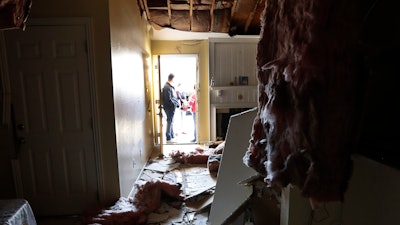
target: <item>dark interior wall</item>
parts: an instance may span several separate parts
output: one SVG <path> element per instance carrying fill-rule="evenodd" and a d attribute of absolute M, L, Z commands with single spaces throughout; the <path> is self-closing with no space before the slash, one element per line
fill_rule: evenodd
<path fill-rule="evenodd" d="M 379 0 L 364 2 L 364 16 L 361 47 L 364 54 L 364 72 L 368 77 L 368 82 L 366 86 L 366 92 L 362 117 L 360 136 L 360 146 L 358 152 L 370 158 L 399 169 L 400 167 L 400 158 L 396 155 L 398 148 L 398 140 L 400 140 L 400 133 L 398 130 L 400 123 L 400 111 L 397 103 L 400 98 L 399 90 L 397 81 L 400 74 L 398 65 L 400 61 L 399 53 L 400 49 L 400 15 L 398 11 L 400 5 L 399 1 Z"/>

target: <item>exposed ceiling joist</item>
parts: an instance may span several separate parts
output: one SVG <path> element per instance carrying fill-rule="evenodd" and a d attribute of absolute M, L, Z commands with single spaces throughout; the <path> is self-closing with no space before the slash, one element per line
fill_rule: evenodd
<path fill-rule="evenodd" d="M 246 22 L 244 31 L 247 32 L 248 32 L 248 29 L 251 24 L 251 23 L 254 19 L 255 13 L 256 12 L 259 5 L 261 1 L 262 0 L 257 0 L 256 4 L 254 6 L 252 11 L 249 15 Z"/>
<path fill-rule="evenodd" d="M 189 11 L 190 21 L 190 30 L 192 30 L 193 24 L 193 0 L 190 0 L 190 4 L 189 9 L 190 7 Z"/>
<path fill-rule="evenodd" d="M 170 28 L 178 30 L 194 32 L 205 32 L 228 33 L 232 36 L 235 35 L 258 35 L 261 27 L 259 17 L 265 5 L 265 0 L 166 0 L 137 0 L 142 11 L 146 12 L 149 22 L 157 28 Z"/>
<path fill-rule="evenodd" d="M 210 11 L 210 31 L 212 32 L 214 29 L 214 15 L 213 11 L 214 13 L 215 4 L 215 0 L 212 0 Z"/>
<path fill-rule="evenodd" d="M 167 0 L 168 10 L 168 24 L 171 25 L 171 16 L 172 14 L 171 9 L 171 5 L 170 0 Z"/>

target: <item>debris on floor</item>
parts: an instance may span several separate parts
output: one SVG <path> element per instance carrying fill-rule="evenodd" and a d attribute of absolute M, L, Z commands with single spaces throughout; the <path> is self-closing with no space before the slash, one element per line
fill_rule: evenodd
<path fill-rule="evenodd" d="M 161 209 L 165 201 L 171 206 L 179 208 L 182 203 L 183 198 L 182 194 L 181 185 L 175 184 L 160 180 L 153 180 L 151 181 L 136 183 L 136 192 L 133 198 L 125 198 L 121 197 L 115 204 L 107 209 L 103 210 L 96 215 L 89 217 L 85 224 L 100 224 L 104 225 L 115 224 L 147 224 L 148 216 L 151 213 Z"/>
<path fill-rule="evenodd" d="M 136 182 L 135 187 L 129 198 L 121 198 L 112 206 L 106 209 L 99 210 L 86 218 L 85 224 L 97 225 L 126 224 L 152 224 L 156 225 L 161 224 L 183 224 L 203 225 L 207 223 L 208 215 L 208 210 L 212 202 L 216 184 L 216 176 L 211 174 L 207 166 L 208 152 L 215 152 L 215 149 L 210 148 L 206 151 L 198 150 L 201 148 L 197 148 L 191 153 L 180 152 L 182 158 L 174 158 L 172 153 L 168 156 L 160 155 L 150 160 L 143 170 L 139 178 Z M 198 153 L 192 155 L 207 155 L 207 159 L 199 163 L 192 163 L 197 161 L 183 160 L 191 157 L 185 157 L 197 151 Z"/>
<path fill-rule="evenodd" d="M 193 151 L 187 152 L 179 150 L 174 150 L 168 155 L 177 162 L 188 164 L 207 164 L 210 174 L 217 175 L 218 170 L 221 158 L 222 158 L 222 153 L 225 146 L 225 141 L 219 141 L 217 142 L 211 142 L 207 148 L 197 147 Z"/>
<path fill-rule="evenodd" d="M 121 198 L 110 208 L 98 210 L 87 217 L 85 224 L 94 225 L 126 225 L 130 224 L 145 225 L 202 225 L 209 224 L 214 204 L 226 205 L 226 199 L 221 200 L 221 196 L 218 196 L 217 179 L 217 174 L 225 145 L 224 141 L 213 143 L 204 148 L 198 146 L 188 150 L 173 150 L 169 152 L 168 156 L 161 154 L 150 159 L 137 180 L 131 193 L 128 198 Z M 238 179 L 239 183 L 232 184 L 227 190 L 236 185 L 259 189 L 242 202 L 239 207 L 231 210 L 232 214 L 223 218 L 225 225 L 242 224 L 258 224 L 279 225 L 279 209 L 276 201 L 269 200 L 275 198 L 265 186 L 258 187 L 258 183 L 264 181 L 258 176 L 250 176 L 245 179 Z M 229 168 L 221 168 L 221 172 L 227 172 L 238 164 Z M 234 151 L 227 155 L 229 161 L 231 155 L 236 155 Z M 268 220 L 264 221 L 264 215 L 268 215 Z M 270 212 L 262 212 L 267 208 Z M 237 161 L 241 163 L 239 155 Z"/>

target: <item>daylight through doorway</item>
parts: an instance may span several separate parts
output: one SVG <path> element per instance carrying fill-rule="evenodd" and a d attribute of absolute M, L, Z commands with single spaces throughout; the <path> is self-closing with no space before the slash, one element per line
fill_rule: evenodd
<path fill-rule="evenodd" d="M 171 73 L 175 74 L 174 83 L 175 88 L 181 95 L 182 99 L 188 103 L 192 94 L 196 94 L 197 68 L 197 55 L 178 54 L 180 55 L 160 55 L 160 83 L 162 88 L 167 80 L 168 75 Z M 185 107 L 177 108 L 175 112 L 173 126 L 175 137 L 172 144 L 194 144 L 197 139 L 195 129 L 195 122 L 192 111 L 190 107 L 184 103 Z M 165 132 L 166 124 L 166 116 L 164 111 L 162 110 L 162 136 L 164 144 L 171 144 L 166 142 Z"/>

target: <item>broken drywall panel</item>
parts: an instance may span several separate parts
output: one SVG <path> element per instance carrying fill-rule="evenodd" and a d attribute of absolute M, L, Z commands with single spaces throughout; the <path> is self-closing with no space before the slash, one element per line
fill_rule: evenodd
<path fill-rule="evenodd" d="M 257 107 L 242 113 L 236 114 L 231 116 L 227 132 L 225 143 L 225 147 L 223 152 L 217 180 L 216 189 L 213 202 L 211 208 L 208 223 L 211 225 L 220 225 L 228 218 L 249 198 L 252 193 L 252 186 L 241 185 L 240 182 L 249 178 L 250 177 L 257 175 L 257 172 L 251 168 L 247 167 L 243 162 L 243 157 L 249 146 L 249 141 L 251 137 L 252 125 L 257 113 Z"/>
<path fill-rule="evenodd" d="M 188 209 L 197 212 L 201 212 L 205 209 L 212 204 L 214 198 L 214 194 L 201 194 L 203 195 L 199 195 L 185 201 L 185 204 Z"/>
<path fill-rule="evenodd" d="M 203 192 L 215 187 L 217 179 L 216 177 L 211 176 L 206 165 L 186 166 L 186 168 L 183 164 L 180 170 L 184 175 L 183 187 L 185 196 L 186 198 L 190 198 Z"/>
<path fill-rule="evenodd" d="M 203 225 L 207 224 L 208 216 L 208 212 L 204 212 L 200 214 L 196 214 L 191 224 L 194 225 Z"/>
<path fill-rule="evenodd" d="M 157 179 L 162 179 L 163 175 L 163 173 L 155 172 L 157 171 L 147 170 L 143 170 L 141 176 L 140 175 L 140 180 L 147 181 L 149 181 Z"/>
<path fill-rule="evenodd" d="M 179 209 L 176 208 L 163 202 L 159 209 L 158 209 L 154 212 L 149 214 L 148 217 L 147 224 L 178 224 L 185 221 L 185 214 L 186 214 L 185 210 Z"/>
<path fill-rule="evenodd" d="M 145 168 L 145 169 L 150 170 L 152 170 L 160 172 L 165 172 L 170 171 L 176 168 L 181 164 L 171 160 L 166 160 L 162 159 L 160 160 L 152 160 Z"/>

